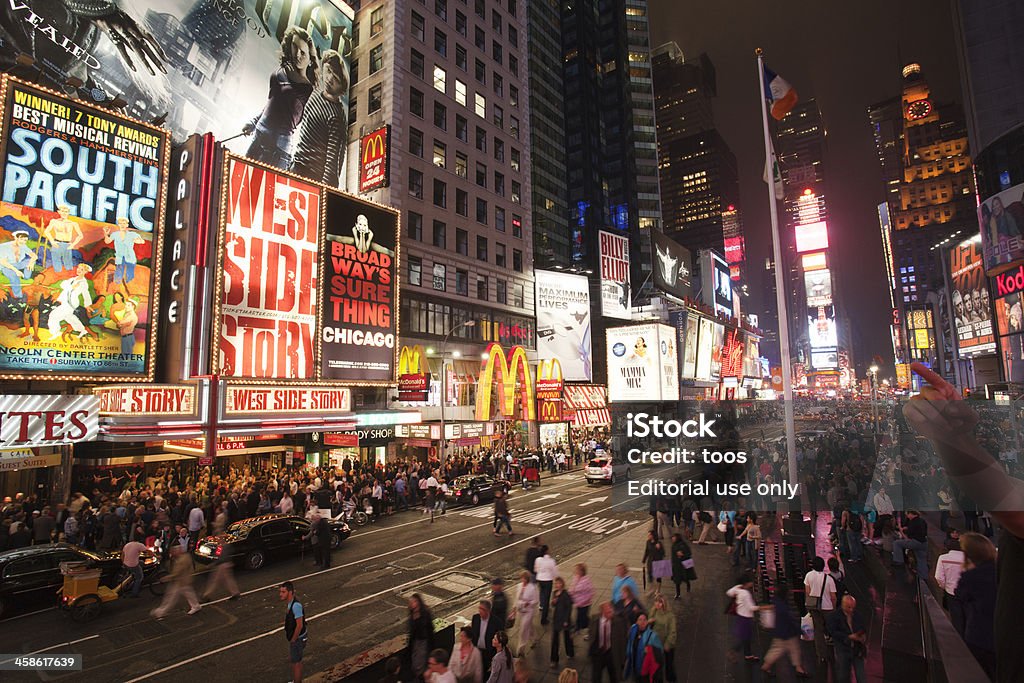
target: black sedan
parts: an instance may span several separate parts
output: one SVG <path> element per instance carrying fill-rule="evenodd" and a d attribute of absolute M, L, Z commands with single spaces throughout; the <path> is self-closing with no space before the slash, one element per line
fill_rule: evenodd
<path fill-rule="evenodd" d="M 478 505 L 483 502 L 492 501 L 496 490 L 501 490 L 507 495 L 509 489 L 508 482 L 498 481 L 487 475 L 465 475 L 455 479 L 450 488 L 451 493 L 455 501 L 466 504 Z"/>
<path fill-rule="evenodd" d="M 101 583 L 111 588 L 117 584 L 122 565 L 121 552 L 97 552 L 67 543 L 36 545 L 0 553 L 0 616 L 12 608 L 25 608 L 55 605 L 57 601 L 56 592 L 64 584 L 60 568 L 61 562 L 84 562 L 101 570 Z M 145 569 L 159 564 L 159 558 L 152 552 L 144 551 L 139 558 Z"/>
<path fill-rule="evenodd" d="M 248 569 L 259 569 L 269 560 L 281 557 L 293 556 L 310 547 L 310 540 L 304 539 L 309 533 L 311 522 L 299 516 L 280 514 L 270 514 L 247 519 L 231 524 L 222 535 L 206 537 L 200 541 L 194 553 L 197 562 L 211 563 L 223 558 L 231 558 Z M 328 520 L 331 548 L 336 549 L 351 533 L 350 527 L 343 522 Z"/>

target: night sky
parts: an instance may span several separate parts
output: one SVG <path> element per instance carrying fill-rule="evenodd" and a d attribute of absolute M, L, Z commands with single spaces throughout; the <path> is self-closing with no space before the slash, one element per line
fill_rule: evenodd
<path fill-rule="evenodd" d="M 718 96 L 713 105 L 717 126 L 736 155 L 740 171 L 742 212 L 749 265 L 763 268 L 764 257 L 771 253 L 768 189 L 762 179 L 764 155 L 755 48 L 764 48 L 766 64 L 791 84 L 802 98 L 816 97 L 827 129 L 826 175 L 831 251 L 844 262 L 840 282 L 852 325 L 861 329 L 862 346 L 856 350 L 859 377 L 875 353 L 886 359 L 885 374 L 893 374 L 888 326 L 890 313 L 876 206 L 884 199 L 881 173 L 865 108 L 901 92 L 901 63 L 920 62 L 936 103 L 962 102 L 950 4 L 947 0 L 862 0 L 858 2 L 829 2 L 798 0 L 700 2 L 693 0 L 649 0 L 652 48 L 674 40 L 689 60 L 706 51 L 717 69 Z M 752 285 L 752 309 L 760 307 L 760 273 Z"/>

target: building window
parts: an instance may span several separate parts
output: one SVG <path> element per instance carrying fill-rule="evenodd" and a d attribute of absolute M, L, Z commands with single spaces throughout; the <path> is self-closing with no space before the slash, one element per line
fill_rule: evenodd
<path fill-rule="evenodd" d="M 433 268 L 432 286 L 435 291 L 446 291 L 446 265 L 439 263 L 434 263 Z"/>
<path fill-rule="evenodd" d="M 512 306 L 519 308 L 524 308 L 524 286 L 521 284 L 515 284 L 512 289 L 513 293 L 513 297 Z"/>
<path fill-rule="evenodd" d="M 515 56 L 510 54 L 508 60 L 508 68 L 510 72 L 514 75 L 518 76 L 518 60 Z"/>
<path fill-rule="evenodd" d="M 518 48 L 518 30 L 513 25 L 509 24 L 508 29 L 508 38 L 511 45 Z"/>
<path fill-rule="evenodd" d="M 502 29 L 502 17 L 497 11 L 492 9 L 492 28 L 500 34 Z"/>
<path fill-rule="evenodd" d="M 478 83 L 485 85 L 486 83 L 486 66 L 481 60 L 477 59 L 475 61 L 475 77 Z"/>
<path fill-rule="evenodd" d="M 445 223 L 440 221 L 434 220 L 433 223 L 433 241 L 432 239 L 433 246 L 444 249 L 446 248 L 446 244 L 447 228 Z"/>
<path fill-rule="evenodd" d="M 433 179 L 433 201 L 434 205 L 440 208 L 446 208 L 447 201 L 446 192 L 446 183 L 438 179 Z"/>
<path fill-rule="evenodd" d="M 479 162 L 477 162 L 475 179 L 478 186 L 485 188 L 487 187 L 487 169 L 486 165 Z"/>
<path fill-rule="evenodd" d="M 468 232 L 464 229 L 456 228 L 456 252 L 461 255 L 468 256 Z"/>
<path fill-rule="evenodd" d="M 521 184 L 516 181 L 511 181 L 511 199 L 514 203 L 521 204 Z"/>
<path fill-rule="evenodd" d="M 446 145 L 443 143 L 435 139 L 433 147 L 433 164 L 441 168 L 446 168 Z"/>
<path fill-rule="evenodd" d="M 370 37 L 372 38 L 377 36 L 383 31 L 384 15 L 384 7 L 378 7 L 371 12 L 370 19 Z M 413 15 L 415 20 L 416 15 L 414 11 Z M 422 23 L 422 16 L 420 20 Z"/>
<path fill-rule="evenodd" d="M 487 149 L 487 133 L 485 129 L 479 126 L 475 127 L 475 143 L 478 150 L 486 153 Z"/>
<path fill-rule="evenodd" d="M 356 97 L 350 97 L 349 102 L 349 108 L 348 121 L 349 125 L 354 125 L 358 117 L 358 101 Z"/>
<path fill-rule="evenodd" d="M 475 13 L 478 17 L 482 19 L 486 19 L 486 15 L 485 0 L 474 0 L 475 9 Z"/>
<path fill-rule="evenodd" d="M 459 269 L 456 269 L 456 293 L 463 296 L 468 296 L 468 271 Z"/>
<path fill-rule="evenodd" d="M 455 132 L 457 139 L 468 144 L 468 122 L 466 118 L 456 113 L 456 121 Z"/>
<path fill-rule="evenodd" d="M 446 107 L 442 104 L 438 102 L 434 102 L 434 125 L 442 130 L 447 130 L 446 113 Z"/>
<path fill-rule="evenodd" d="M 456 9 L 456 15 L 455 24 L 457 32 L 464 37 L 467 35 L 467 19 L 465 15 L 460 11 Z"/>
<path fill-rule="evenodd" d="M 410 153 L 422 159 L 424 151 L 424 140 L 422 132 L 414 128 L 410 128 L 408 148 Z"/>
<path fill-rule="evenodd" d="M 455 171 L 456 175 L 462 178 L 467 178 L 468 174 L 468 159 L 465 153 L 460 152 L 456 152 L 455 161 Z"/>
<path fill-rule="evenodd" d="M 506 283 L 504 280 L 498 279 L 496 282 L 496 302 L 500 304 L 507 304 L 507 296 Z"/>
<path fill-rule="evenodd" d="M 443 21 L 447 21 L 447 0 L 435 0 L 435 14 Z"/>
<path fill-rule="evenodd" d="M 408 259 L 408 280 L 410 285 L 417 286 L 421 286 L 422 282 L 422 258 L 409 256 Z"/>
<path fill-rule="evenodd" d="M 513 249 L 513 270 L 517 272 L 523 272 L 523 255 L 522 251 L 517 249 Z"/>
<path fill-rule="evenodd" d="M 456 66 L 464 72 L 467 70 L 468 59 L 466 47 L 456 44 Z"/>
<path fill-rule="evenodd" d="M 446 93 L 446 70 L 435 64 L 433 71 L 433 84 L 435 89 L 442 93 Z"/>
<path fill-rule="evenodd" d="M 503 174 L 495 170 L 493 179 L 494 185 L 494 191 L 497 195 L 501 196 L 505 196 L 505 178 Z"/>
<path fill-rule="evenodd" d="M 514 108 L 518 108 L 519 104 L 519 90 L 515 85 L 510 85 L 509 92 L 509 105 Z"/>
<path fill-rule="evenodd" d="M 510 116 L 510 133 L 515 139 L 519 139 L 519 119 L 514 116 Z"/>
<path fill-rule="evenodd" d="M 380 110 L 382 106 L 382 84 L 378 84 L 371 87 L 368 93 L 368 102 L 367 113 L 372 114 Z"/>
<path fill-rule="evenodd" d="M 521 170 L 521 164 L 520 151 L 515 148 L 511 148 L 510 153 L 510 165 L 513 171 L 518 172 Z"/>
<path fill-rule="evenodd" d="M 424 55 L 415 49 L 411 50 L 410 66 L 411 72 L 420 79 L 424 79 L 425 75 L 425 68 Z"/>
<path fill-rule="evenodd" d="M 423 173 L 415 169 L 409 169 L 409 179 L 408 183 L 410 195 L 418 199 L 423 199 Z"/>
<path fill-rule="evenodd" d="M 500 232 L 505 232 L 506 228 L 506 213 L 504 208 L 495 205 L 495 229 Z"/>
<path fill-rule="evenodd" d="M 412 10 L 411 28 L 413 37 L 421 42 L 425 42 L 425 22 L 423 17 L 416 12 Z"/>
<path fill-rule="evenodd" d="M 354 21 L 352 29 L 352 48 L 357 48 L 360 44 L 360 24 Z"/>
<path fill-rule="evenodd" d="M 501 243 L 495 243 L 495 265 L 502 268 L 506 267 L 506 246 Z"/>
<path fill-rule="evenodd" d="M 486 48 L 486 40 L 484 30 L 477 26 L 475 29 L 475 37 L 474 41 L 477 48 L 483 52 Z"/>
<path fill-rule="evenodd" d="M 383 52 L 384 46 L 381 44 L 371 48 L 369 56 L 370 61 L 369 74 L 371 75 L 377 72 L 383 68 Z"/>
<path fill-rule="evenodd" d="M 512 213 L 512 231 L 513 237 L 522 238 L 522 218 L 520 215 Z"/>
<path fill-rule="evenodd" d="M 488 279 L 484 276 L 479 276 L 477 282 L 477 297 L 479 300 L 486 301 L 488 300 Z"/>
<path fill-rule="evenodd" d="M 407 237 L 418 241 L 422 241 L 422 235 L 423 215 L 411 211 L 408 212 L 407 227 Z"/>
<path fill-rule="evenodd" d="M 488 242 L 486 237 L 481 236 L 477 236 L 476 255 L 478 260 L 488 262 Z"/>
<path fill-rule="evenodd" d="M 504 162 L 505 158 L 505 145 L 503 141 L 495 137 L 494 142 L 494 159 L 500 162 Z"/>
<path fill-rule="evenodd" d="M 350 83 L 353 84 L 357 83 L 359 79 L 359 60 L 355 59 L 351 60 L 350 69 Z"/>
<path fill-rule="evenodd" d="M 488 208 L 486 200 L 478 198 L 476 201 L 476 220 L 481 223 L 486 225 L 488 221 Z"/>
<path fill-rule="evenodd" d="M 508 11 L 512 17 L 517 16 L 517 0 L 508 0 Z"/>
<path fill-rule="evenodd" d="M 492 56 L 495 61 L 500 65 L 502 63 L 503 57 L 502 47 L 500 43 L 496 40 L 492 42 Z"/>
<path fill-rule="evenodd" d="M 492 109 L 492 120 L 495 126 L 503 130 L 504 117 L 503 110 L 499 105 L 495 104 Z"/>
<path fill-rule="evenodd" d="M 455 79 L 455 99 L 457 103 L 463 106 L 467 106 L 467 87 L 465 83 L 458 79 Z"/>
<path fill-rule="evenodd" d="M 468 217 L 468 192 L 462 189 L 456 188 L 456 213 L 461 216 Z"/>
<path fill-rule="evenodd" d="M 500 97 L 503 96 L 503 77 L 499 74 L 495 73 L 493 76 L 493 89 L 496 95 Z"/>
<path fill-rule="evenodd" d="M 422 92 L 414 88 L 410 88 L 410 112 L 414 115 L 422 119 L 424 115 L 424 96 Z"/>
<path fill-rule="evenodd" d="M 475 93 L 475 112 L 478 117 L 486 119 L 486 115 L 487 111 L 486 106 L 486 99 L 481 93 Z M 515 136 L 518 137 L 518 131 Z"/>
<path fill-rule="evenodd" d="M 447 57 L 447 37 L 445 33 L 439 29 L 435 29 L 434 46 L 435 51 L 443 57 Z"/>

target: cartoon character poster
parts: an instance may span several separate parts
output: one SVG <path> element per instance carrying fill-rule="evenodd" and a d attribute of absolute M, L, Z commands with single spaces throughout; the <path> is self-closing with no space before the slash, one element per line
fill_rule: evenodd
<path fill-rule="evenodd" d="M 151 323 L 157 303 L 169 143 L 167 131 L 60 97 L 10 78 L 3 79 L 2 190 L 0 197 L 0 373 L 54 379 L 86 376 L 91 379 L 135 377 L 152 378 L 155 325 Z"/>

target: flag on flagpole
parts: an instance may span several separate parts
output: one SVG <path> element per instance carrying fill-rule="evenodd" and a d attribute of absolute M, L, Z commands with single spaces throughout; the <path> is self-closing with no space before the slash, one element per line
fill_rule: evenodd
<path fill-rule="evenodd" d="M 771 151 L 770 158 L 766 160 L 763 178 L 764 182 L 773 184 L 775 198 L 781 201 L 784 197 L 784 186 L 778 161 L 771 141 L 769 138 L 769 148 Z"/>
<path fill-rule="evenodd" d="M 770 103 L 770 112 L 773 118 L 780 120 L 793 109 L 799 99 L 796 91 L 789 83 L 765 66 L 764 68 L 765 92 L 767 99 Z"/>

